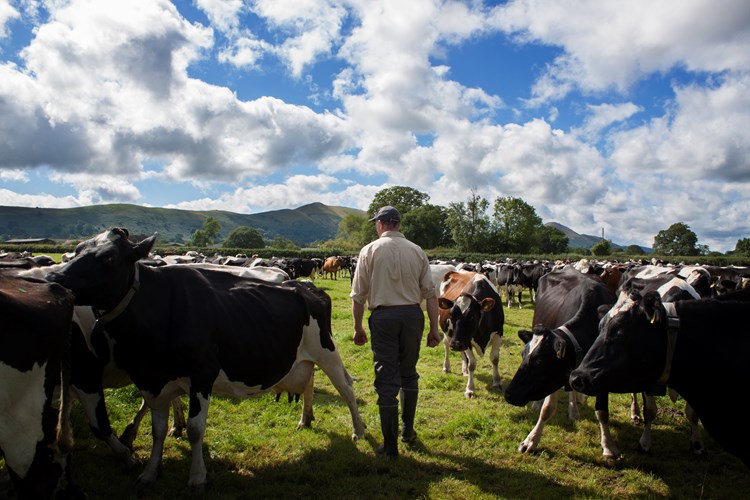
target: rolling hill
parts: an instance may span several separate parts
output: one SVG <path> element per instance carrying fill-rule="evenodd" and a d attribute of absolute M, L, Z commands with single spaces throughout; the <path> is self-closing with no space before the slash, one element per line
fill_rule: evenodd
<path fill-rule="evenodd" d="M 324 240 L 335 238 L 340 220 L 348 214 L 366 215 L 364 211 L 345 207 L 327 206 L 321 203 L 313 203 L 294 209 L 285 209 L 252 214 L 241 214 L 225 211 L 197 211 L 148 207 L 126 204 L 97 205 L 62 209 L 52 209 L 0 206 L 0 241 L 12 238 L 49 238 L 58 240 L 87 238 L 109 227 L 126 227 L 133 235 L 150 235 L 158 231 L 160 243 L 174 242 L 181 243 L 187 241 L 197 229 L 202 228 L 207 217 L 214 217 L 221 224 L 220 239 L 225 239 L 231 231 L 240 226 L 248 226 L 258 229 L 267 241 L 277 236 L 285 237 L 300 245 L 305 245 L 314 241 Z"/>

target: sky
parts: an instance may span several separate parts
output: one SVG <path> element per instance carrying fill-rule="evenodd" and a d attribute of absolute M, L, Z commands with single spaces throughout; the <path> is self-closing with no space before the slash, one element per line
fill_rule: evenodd
<path fill-rule="evenodd" d="M 498 197 L 517 197 L 534 207 L 544 222 L 559 222 L 580 233 L 602 235 L 618 244 L 652 246 L 655 234 L 680 221 L 686 224 L 711 251 L 733 251 L 738 239 L 750 237 L 750 2 L 743 0 L 524 0 L 502 2 L 475 0 L 0 0 L 0 205 L 61 208 L 110 203 L 129 203 L 154 207 L 258 213 L 317 202 L 366 210 L 376 192 L 391 186 L 408 186 L 430 195 L 429 203 L 445 206 L 477 194 L 492 202 Z"/>

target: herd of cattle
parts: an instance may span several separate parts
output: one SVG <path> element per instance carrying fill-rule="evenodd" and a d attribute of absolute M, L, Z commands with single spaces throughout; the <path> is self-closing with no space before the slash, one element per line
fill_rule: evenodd
<path fill-rule="evenodd" d="M 198 255 L 159 257 L 151 254 L 156 236 L 132 243 L 126 230 L 115 227 L 81 244 L 59 265 L 44 257 L 0 261 L 0 441 L 7 471 L 19 498 L 77 497 L 83 494 L 70 480 L 69 455 L 73 445 L 70 415 L 72 397 L 79 400 L 94 435 L 107 443 L 118 458 L 132 465 L 132 443 L 143 412 L 151 410 L 153 443 L 150 458 L 138 480 L 142 485 L 156 480 L 168 431 L 169 411 L 174 408 L 177 431 L 186 430 L 191 447 L 190 487 L 199 492 L 207 482 L 202 446 L 211 394 L 215 392 L 245 398 L 268 392 L 303 396 L 301 427 L 311 426 L 314 365 L 321 367 L 348 406 L 352 420 L 352 439 L 363 437 L 365 426 L 359 414 L 351 380 L 332 338 L 330 297 L 314 285 L 316 275 L 337 279 L 342 269 L 353 275 L 357 258 L 263 260 L 241 256 L 210 261 Z M 450 372 L 450 351 L 461 352 L 463 374 L 469 375 L 464 395 L 475 398 L 474 375 L 478 360 L 488 349 L 492 368 L 492 388 L 503 390 L 498 368 L 505 307 L 520 306 L 524 290 L 534 305 L 533 329 L 517 332 L 525 344 L 520 365 L 503 393 L 508 403 L 521 406 L 534 402 L 540 409 L 538 422 L 517 449 L 525 454 L 538 448 L 544 426 L 555 412 L 560 388 L 569 390 L 569 417 L 578 418 L 579 394 L 594 396 L 604 458 L 621 455 L 609 432 L 608 393 L 633 393 L 633 418 L 641 418 L 637 395 L 642 395 L 644 430 L 638 446 L 651 449 L 651 425 L 656 415 L 654 395 L 664 394 L 667 387 L 686 401 L 686 415 L 694 428 L 690 439 L 695 453 L 704 454 L 698 421 L 718 443 L 750 467 L 750 436 L 735 433 L 722 406 L 735 392 L 738 381 L 747 380 L 750 339 L 747 323 L 750 272 L 746 268 L 583 261 L 572 263 L 524 262 L 430 263 L 440 305 L 440 325 L 445 337 L 444 372 Z M 139 388 L 145 403 L 119 439 L 109 425 L 103 389 L 131 384 Z M 189 395 L 188 418 L 185 423 L 179 396 Z"/>

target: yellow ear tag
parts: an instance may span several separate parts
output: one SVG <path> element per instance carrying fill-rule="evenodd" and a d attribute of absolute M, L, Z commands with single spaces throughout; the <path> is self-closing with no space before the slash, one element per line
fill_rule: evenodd
<path fill-rule="evenodd" d="M 655 311 L 652 316 L 651 320 L 650 321 L 651 324 L 654 324 L 656 320 L 657 315 L 656 311 Z"/>

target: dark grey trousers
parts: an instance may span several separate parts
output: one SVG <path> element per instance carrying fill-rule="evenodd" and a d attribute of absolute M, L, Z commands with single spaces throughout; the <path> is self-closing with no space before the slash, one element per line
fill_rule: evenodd
<path fill-rule="evenodd" d="M 373 311 L 370 316 L 368 322 L 371 335 L 371 345 L 373 353 L 375 376 L 374 386 L 378 396 L 377 405 L 382 406 L 398 406 L 398 395 L 400 390 L 417 391 L 419 374 L 417 373 L 416 366 L 419 356 L 425 321 L 424 313 L 419 305 L 380 308 Z"/>

